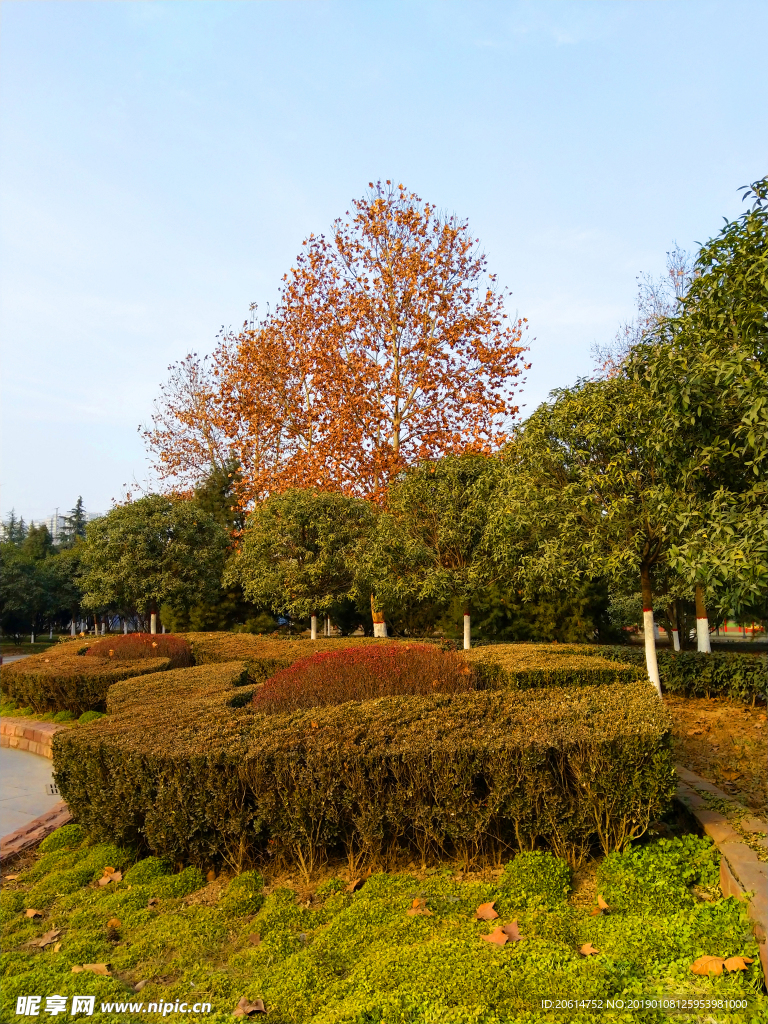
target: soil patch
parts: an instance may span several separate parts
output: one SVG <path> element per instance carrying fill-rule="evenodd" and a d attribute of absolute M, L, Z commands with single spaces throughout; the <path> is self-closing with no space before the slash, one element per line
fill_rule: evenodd
<path fill-rule="evenodd" d="M 768 802 L 768 780 L 765 773 L 768 760 L 768 723 L 765 706 L 748 707 L 722 698 L 691 698 L 666 696 L 665 701 L 672 715 L 675 761 L 738 798 L 750 808 L 764 815 Z"/>

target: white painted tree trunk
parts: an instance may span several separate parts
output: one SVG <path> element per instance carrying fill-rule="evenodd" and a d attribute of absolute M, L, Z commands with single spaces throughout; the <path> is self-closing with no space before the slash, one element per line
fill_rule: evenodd
<path fill-rule="evenodd" d="M 653 612 L 652 608 L 643 608 L 644 633 L 645 649 L 647 669 L 650 681 L 652 682 L 659 695 L 661 695 L 661 689 L 656 650 L 654 620 Z"/>
<path fill-rule="evenodd" d="M 165 634 L 166 632 L 166 627 L 163 623 L 162 628 L 162 634 Z"/>
<path fill-rule="evenodd" d="M 673 629 L 672 632 L 673 647 L 674 651 L 680 652 L 681 648 L 679 634 L 678 629 Z"/>
<path fill-rule="evenodd" d="M 312 614 L 310 619 L 310 623 L 311 639 L 316 641 L 317 637 L 317 614 Z"/>
<path fill-rule="evenodd" d="M 463 617 L 463 646 L 464 650 L 469 650 L 471 647 L 471 619 L 469 611 L 465 611 Z"/>
<path fill-rule="evenodd" d="M 374 621 L 373 625 L 374 631 L 374 637 L 385 638 L 387 637 L 387 629 L 385 621 L 378 622 Z"/>
<path fill-rule="evenodd" d="M 49 639 L 52 640 L 53 636 L 53 630 L 51 625 L 49 628 Z"/>
<path fill-rule="evenodd" d="M 128 626 L 127 619 L 123 618 L 123 633 L 126 634 L 128 633 Z"/>
<path fill-rule="evenodd" d="M 35 643 L 35 634 L 34 630 L 33 630 L 30 635 L 30 643 L 33 644 Z"/>
<path fill-rule="evenodd" d="M 699 653 L 711 653 L 711 648 L 708 617 L 703 587 L 697 586 L 695 591 L 697 642 L 697 649 Z"/>
<path fill-rule="evenodd" d="M 150 633 L 154 635 L 157 633 L 157 613 L 152 611 L 150 618 Z"/>
<path fill-rule="evenodd" d="M 332 634 L 331 625 L 331 620 L 329 615 L 325 615 L 325 636 L 330 638 Z"/>
<path fill-rule="evenodd" d="M 373 631 L 374 637 L 383 638 L 387 638 L 387 629 L 384 615 L 378 606 L 376 600 L 375 595 L 371 594 L 370 600 L 373 623 Z"/>
<path fill-rule="evenodd" d="M 71 621 L 70 630 L 70 634 L 73 638 L 76 634 L 76 624 L 74 618 Z"/>
<path fill-rule="evenodd" d="M 106 635 L 106 622 L 103 618 L 101 625 L 101 634 L 102 636 Z"/>

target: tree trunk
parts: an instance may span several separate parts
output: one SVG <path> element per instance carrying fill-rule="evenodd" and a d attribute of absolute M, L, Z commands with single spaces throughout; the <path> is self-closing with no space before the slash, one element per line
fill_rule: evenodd
<path fill-rule="evenodd" d="M 701 653 L 711 653 L 708 616 L 706 607 L 704 590 L 702 586 L 697 585 L 695 589 L 696 622 L 697 636 L 697 650 Z"/>
<path fill-rule="evenodd" d="M 370 600 L 373 623 L 374 637 L 387 638 L 387 629 L 383 611 L 379 607 L 374 594 L 371 594 Z"/>
<path fill-rule="evenodd" d="M 123 618 L 123 635 L 127 635 L 128 631 L 128 627 L 127 618 Z"/>
<path fill-rule="evenodd" d="M 310 623 L 311 637 L 312 641 L 317 639 L 317 617 L 316 613 L 313 613 L 310 618 Z"/>
<path fill-rule="evenodd" d="M 681 648 L 680 643 L 677 602 L 675 601 L 668 606 L 667 615 L 671 629 L 672 642 L 674 651 L 679 652 Z"/>
<path fill-rule="evenodd" d="M 76 626 L 74 616 L 71 621 L 70 630 L 70 634 L 73 638 L 76 634 Z"/>
<path fill-rule="evenodd" d="M 154 635 L 157 633 L 157 611 L 153 608 L 150 615 L 150 633 Z"/>
<path fill-rule="evenodd" d="M 661 687 L 657 660 L 655 638 L 655 628 L 652 603 L 652 593 L 649 566 L 641 566 L 641 585 L 643 608 L 643 617 L 645 650 L 648 675 L 657 692 L 661 697 Z"/>
<path fill-rule="evenodd" d="M 30 636 L 30 643 L 33 644 L 35 643 L 35 635 L 34 628 L 33 626 Z"/>
<path fill-rule="evenodd" d="M 53 636 L 53 631 L 52 626 L 49 626 L 49 639 L 52 640 Z"/>
<path fill-rule="evenodd" d="M 463 614 L 463 646 L 464 650 L 469 650 L 471 647 L 471 620 L 469 607 L 465 607 Z"/>

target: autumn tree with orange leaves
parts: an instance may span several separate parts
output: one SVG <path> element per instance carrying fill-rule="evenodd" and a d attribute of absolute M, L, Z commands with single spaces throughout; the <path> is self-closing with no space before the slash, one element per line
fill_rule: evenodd
<path fill-rule="evenodd" d="M 298 487 L 313 487 L 382 500 L 388 481 L 407 467 L 448 454 L 492 451 L 503 445 L 515 412 L 514 391 L 523 368 L 522 321 L 507 318 L 505 298 L 466 222 L 447 216 L 400 185 L 371 183 L 368 194 L 332 225 L 329 237 L 310 235 L 291 270 L 284 276 L 278 303 L 271 315 L 223 338 L 208 365 L 192 356 L 174 368 L 146 437 L 162 477 L 191 480 L 208 472 L 224 452 L 241 466 L 240 501 L 245 509 L 272 493 Z"/>
<path fill-rule="evenodd" d="M 271 315 L 222 340 L 209 366 L 191 356 L 172 370 L 147 437 L 163 477 L 203 475 L 217 460 L 234 455 L 242 466 L 244 504 L 289 487 L 313 485 L 378 498 L 391 477 L 404 467 L 448 453 L 493 450 L 505 441 L 508 422 L 517 410 L 512 395 L 522 368 L 522 321 L 510 322 L 504 310 L 504 299 L 465 223 L 444 215 L 414 194 L 388 183 L 371 185 L 369 195 L 354 203 L 354 215 L 335 221 L 330 238 L 310 236 L 291 271 L 284 276 L 279 304 Z"/>

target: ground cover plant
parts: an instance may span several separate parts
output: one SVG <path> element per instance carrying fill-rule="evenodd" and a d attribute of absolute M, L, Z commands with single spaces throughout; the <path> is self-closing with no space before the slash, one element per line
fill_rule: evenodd
<path fill-rule="evenodd" d="M 400 645 L 370 646 L 315 653 L 276 673 L 255 691 L 253 700 L 256 711 L 290 711 L 350 701 L 364 701 L 386 696 L 468 692 L 476 687 L 472 671 L 458 653 L 443 651 L 433 645 L 405 643 Z"/>
<path fill-rule="evenodd" d="M 587 645 L 503 643 L 477 647 L 461 653 L 475 672 L 480 686 L 523 689 L 546 686 L 608 685 L 634 681 L 647 680 L 647 673 L 638 666 L 622 662 L 619 656 L 609 660 Z"/>
<path fill-rule="evenodd" d="M 62 795 L 91 835 L 143 847 L 174 862 L 243 865 L 244 858 L 269 852 L 312 868 L 332 852 L 380 863 L 403 847 L 417 850 L 422 859 L 437 852 L 486 850 L 497 845 L 529 849 L 539 841 L 576 860 L 597 841 L 607 850 L 621 847 L 667 807 L 675 786 L 669 739 L 670 719 L 647 682 L 513 691 L 491 690 L 381 698 L 265 715 L 254 705 L 245 664 L 235 662 L 159 673 L 118 683 L 108 691 L 108 716 L 82 728 L 58 734 L 53 742 L 55 775 Z"/>
<path fill-rule="evenodd" d="M 206 878 L 193 866 L 175 872 L 166 861 L 88 839 L 80 825 L 66 825 L 10 874 L 1 897 L 3 943 L 0 1018 L 13 1020 L 17 996 L 32 993 L 64 995 L 68 1007 L 57 1019 L 70 1021 L 73 995 L 94 996 L 94 1019 L 104 1024 L 137 1024 L 148 1019 L 147 1008 L 153 1003 L 166 1020 L 222 1024 L 233 1019 L 235 1008 L 267 1011 L 266 1019 L 282 1024 L 511 1024 L 515 1022 L 668 1020 L 664 1012 L 574 1010 L 567 1015 L 542 1009 L 541 1001 L 568 994 L 572 999 L 629 1001 L 637 996 L 732 1000 L 738 1008 L 707 1015 L 681 1013 L 681 1022 L 714 1018 L 723 1023 L 763 1019 L 768 1009 L 757 952 L 743 903 L 720 898 L 716 852 L 709 841 L 689 835 L 637 845 L 589 866 L 590 897 L 572 889 L 572 872 L 566 863 L 543 851 L 519 854 L 496 870 L 467 871 L 457 864 L 353 879 L 342 867 L 302 887 L 269 869 Z M 704 957 L 721 966 L 718 973 L 697 973 Z M 209 1002 L 211 1013 L 192 1010 Z"/>

